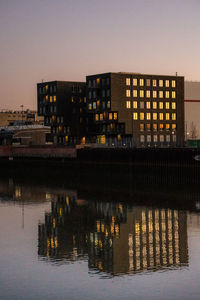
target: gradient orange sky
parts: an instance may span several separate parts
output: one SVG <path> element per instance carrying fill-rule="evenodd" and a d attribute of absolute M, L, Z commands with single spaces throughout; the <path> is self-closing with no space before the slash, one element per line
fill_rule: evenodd
<path fill-rule="evenodd" d="M 58 80 L 84 80 L 86 75 L 112 71 L 116 72 L 120 71 L 173 75 L 177 72 L 188 80 L 200 80 L 200 0 L 69 0 L 0 0 L 0 109 L 18 109 L 23 104 L 25 108 L 36 109 L 36 83 L 41 81 Z"/>

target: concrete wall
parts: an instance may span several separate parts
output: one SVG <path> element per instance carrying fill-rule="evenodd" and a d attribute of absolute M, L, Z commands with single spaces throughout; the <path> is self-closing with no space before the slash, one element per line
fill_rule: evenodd
<path fill-rule="evenodd" d="M 0 157 L 30 157 L 51 158 L 76 158 L 76 148 L 59 147 L 43 146 L 44 147 L 37 146 L 37 147 L 17 146 L 19 147 L 7 146 L 0 146 Z"/>

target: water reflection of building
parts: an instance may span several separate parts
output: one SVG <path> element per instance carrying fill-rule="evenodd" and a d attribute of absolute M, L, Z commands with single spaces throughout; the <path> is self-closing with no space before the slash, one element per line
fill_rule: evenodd
<path fill-rule="evenodd" d="M 139 272 L 144 271 L 158 270 L 164 268 L 174 268 L 189 264 L 188 263 L 187 234 L 187 216 L 185 212 L 172 209 L 163 209 L 133 206 L 128 208 L 126 204 L 117 202 L 88 202 L 81 200 L 77 200 L 76 196 L 68 195 L 63 196 L 59 196 L 57 200 L 52 201 L 52 212 L 45 215 L 45 224 L 39 224 L 39 247 L 38 252 L 40 256 L 49 258 L 52 260 L 72 261 L 84 258 L 88 258 L 89 269 L 105 272 L 111 275 L 115 275 Z"/>
<path fill-rule="evenodd" d="M 115 275 L 123 273 L 132 273 L 147 270 L 154 270 L 166 267 L 174 267 L 183 265 L 188 263 L 187 236 L 187 223 L 186 214 L 177 210 L 165 209 L 154 209 L 135 207 L 127 213 L 126 223 L 122 223 L 120 226 L 120 234 L 118 234 L 118 230 L 111 229 L 116 227 L 114 217 L 113 221 L 110 225 L 110 230 L 106 231 L 97 220 L 97 229 L 95 233 L 91 234 L 90 239 L 90 253 L 91 257 L 89 259 L 90 267 L 94 267 L 104 271 L 108 271 L 108 265 L 110 272 Z M 110 265 L 110 259 L 112 256 L 112 269 Z M 108 244 L 110 245 L 109 255 L 108 253 Z"/>
<path fill-rule="evenodd" d="M 93 227 L 93 220 L 88 213 L 88 207 L 85 200 L 78 200 L 76 193 L 72 192 L 64 195 L 57 195 L 57 200 L 54 199 L 51 204 L 51 213 L 45 213 L 45 224 L 39 224 L 39 238 L 38 255 L 47 257 L 53 261 L 58 260 L 71 261 L 84 258 L 87 254 L 87 233 L 92 225 Z"/>

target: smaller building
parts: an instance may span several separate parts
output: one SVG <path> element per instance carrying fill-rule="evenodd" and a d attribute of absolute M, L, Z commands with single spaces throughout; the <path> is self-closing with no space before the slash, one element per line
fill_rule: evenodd
<path fill-rule="evenodd" d="M 17 125 L 19 126 L 14 126 L 0 127 L 0 145 L 9 145 L 13 144 L 30 145 L 42 145 L 46 144 L 46 137 L 50 132 L 50 127 L 48 127 L 41 125 Z"/>
<path fill-rule="evenodd" d="M 91 125 L 92 116 L 86 112 L 87 105 L 86 103 L 85 82 L 54 81 L 49 82 L 43 82 L 37 84 L 38 103 L 38 116 L 44 116 L 44 124 L 51 127 L 51 132 L 50 139 L 56 144 L 77 144 L 84 143 L 88 142 Z"/>
<path fill-rule="evenodd" d="M 43 118 L 42 116 L 38 116 L 37 111 L 26 109 L 28 110 L 17 111 L 19 110 L 1 110 L 0 113 L 0 126 L 6 126 L 24 124 L 35 124 L 33 123 L 39 124 L 43 124 Z"/>

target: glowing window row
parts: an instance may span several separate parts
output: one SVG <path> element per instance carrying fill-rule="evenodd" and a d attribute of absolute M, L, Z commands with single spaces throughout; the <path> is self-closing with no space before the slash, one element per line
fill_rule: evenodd
<path fill-rule="evenodd" d="M 155 102 L 145 101 L 147 102 L 142 101 L 138 102 L 139 101 L 126 101 L 126 108 L 129 109 L 130 109 L 132 105 L 133 110 L 134 109 L 140 108 L 141 109 L 145 109 L 143 108 L 150 109 L 168 109 L 176 109 L 176 102 Z"/>
<path fill-rule="evenodd" d="M 126 97 L 131 97 L 131 96 L 135 98 L 139 97 L 142 98 L 146 97 L 147 98 L 167 98 L 167 99 L 171 97 L 173 99 L 177 98 L 176 97 L 176 93 L 175 91 L 169 92 L 171 91 L 160 91 L 152 90 L 154 91 L 146 90 L 147 91 L 141 90 L 133 90 L 127 89 L 126 92 Z"/>
<path fill-rule="evenodd" d="M 45 101 L 48 102 L 56 102 L 56 95 L 52 96 L 46 95 L 45 97 Z"/>
<path fill-rule="evenodd" d="M 155 142 L 153 143 L 160 142 L 176 142 L 176 135 L 152 135 L 154 136 L 149 135 L 145 136 L 146 135 L 140 135 L 140 142 L 143 143 L 148 142 L 146 143 Z"/>
<path fill-rule="evenodd" d="M 95 119 L 96 121 L 111 120 L 117 120 L 118 116 L 118 115 L 115 111 L 114 113 L 110 113 L 106 114 L 105 113 L 95 114 Z"/>
<path fill-rule="evenodd" d="M 154 131 L 159 131 L 157 130 L 161 131 L 165 130 L 168 131 L 170 130 L 175 131 L 177 128 L 177 124 L 172 124 L 166 123 L 168 124 L 161 124 L 163 123 L 158 124 L 156 123 L 152 124 L 146 123 L 148 124 L 141 123 L 140 126 L 140 131 L 145 131 L 145 130 L 149 131 L 153 130 Z"/>
<path fill-rule="evenodd" d="M 48 92 L 49 90 L 51 94 L 52 93 L 54 92 L 55 94 L 56 90 L 56 86 L 50 86 L 50 87 L 47 85 L 43 87 L 39 87 L 39 94 L 43 94 Z"/>
<path fill-rule="evenodd" d="M 147 79 L 139 78 L 141 79 L 135 78 L 134 77 L 131 81 L 131 78 L 126 78 L 126 85 L 129 86 L 130 86 L 132 82 L 133 87 L 134 86 L 149 86 L 158 87 L 156 86 L 163 87 L 170 87 L 175 88 L 176 86 L 176 81 L 174 80 L 159 80 L 155 79 L 151 80 L 152 79 Z"/>
<path fill-rule="evenodd" d="M 88 104 L 88 109 L 91 110 L 93 109 L 94 110 L 98 108 L 100 108 L 101 105 L 102 109 L 110 108 L 110 101 L 105 102 L 104 100 L 101 104 L 100 101 L 100 100 L 93 102 Z"/>
<path fill-rule="evenodd" d="M 146 113 L 140 112 L 142 113 L 134 112 L 133 115 L 133 120 L 139 120 L 137 119 L 142 120 L 176 120 L 176 113 Z"/>

